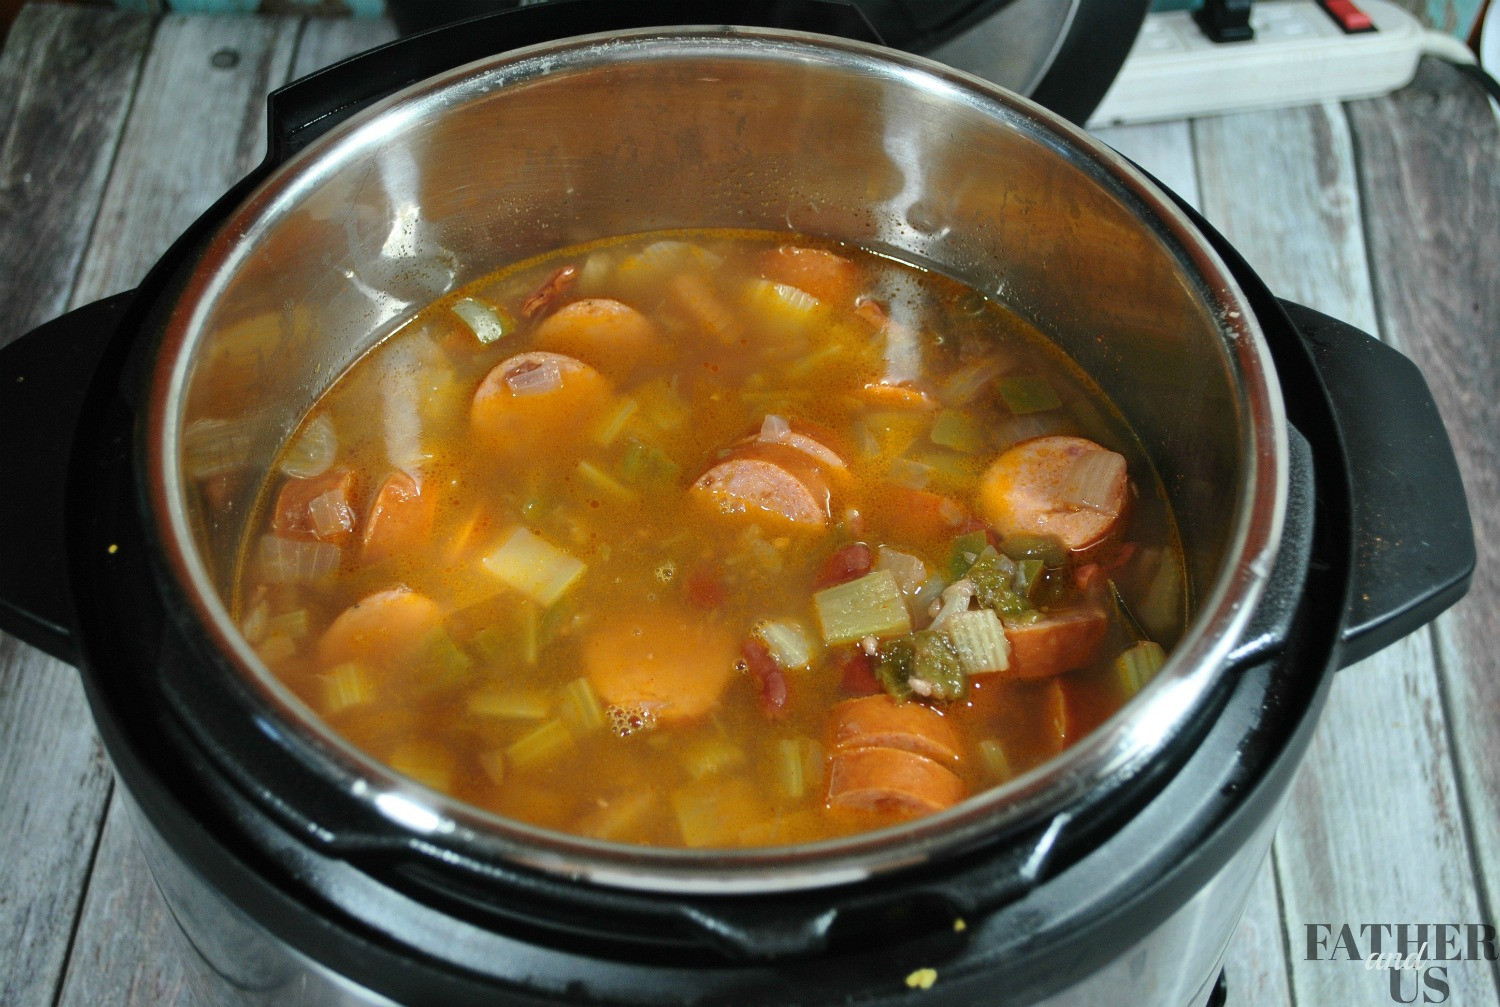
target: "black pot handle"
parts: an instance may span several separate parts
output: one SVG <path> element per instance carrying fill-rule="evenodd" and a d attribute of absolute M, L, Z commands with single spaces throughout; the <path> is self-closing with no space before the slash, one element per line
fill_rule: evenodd
<path fill-rule="evenodd" d="M 10 481 L 0 498 L 0 629 L 68 663 L 77 664 L 70 593 L 66 581 L 63 507 L 71 448 L 78 416 L 96 366 L 136 293 L 131 290 L 79 308 L 24 334 L 0 350 L 0 469 Z"/>
<path fill-rule="evenodd" d="M 270 94 L 268 102 L 269 141 L 266 168 L 275 166 L 357 112 L 408 85 L 470 62 L 512 49 L 576 35 L 683 24 L 703 24 L 709 14 L 715 23 L 796 29 L 879 43 L 880 37 L 855 5 L 844 0 L 721 0 L 705 10 L 702 0 L 564 0 L 511 8 L 443 26 L 360 54 L 309 75 Z"/>
<path fill-rule="evenodd" d="M 1282 301 L 1284 309 L 1309 346 L 1329 394 L 1342 439 L 1351 483 L 1353 547 L 1352 597 L 1343 622 L 1341 666 L 1352 665 L 1425 625 L 1466 594 L 1476 563 L 1475 539 L 1460 472 L 1444 425 L 1421 371 L 1408 358 L 1358 329 L 1299 304 Z"/>

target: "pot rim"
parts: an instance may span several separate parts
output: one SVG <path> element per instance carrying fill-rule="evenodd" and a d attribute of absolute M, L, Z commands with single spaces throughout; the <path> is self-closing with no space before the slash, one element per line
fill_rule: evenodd
<path fill-rule="evenodd" d="M 943 64 L 866 43 L 779 29 L 680 26 L 571 37 L 504 53 L 416 82 L 343 123 L 279 166 L 218 226 L 169 314 L 154 365 L 145 415 L 144 486 L 170 581 L 208 641 L 247 685 L 253 716 L 312 745 L 323 772 L 333 772 L 342 791 L 418 841 L 626 890 L 719 894 L 804 890 L 851 883 L 958 852 L 1027 826 L 1044 826 L 1026 869 L 1039 872 L 1071 818 L 1068 808 L 1099 787 L 1132 777 L 1165 753 L 1173 736 L 1210 698 L 1264 590 L 1282 533 L 1288 491 L 1287 420 L 1269 349 L 1245 295 L 1211 245 L 1168 196 L 1123 157 L 1055 114 L 1009 91 Z M 198 551 L 190 524 L 181 462 L 182 406 L 196 347 L 218 292 L 253 248 L 262 224 L 344 159 L 431 111 L 544 72 L 650 59 L 677 60 L 696 56 L 819 61 L 836 70 L 877 73 L 970 106 L 1053 146 L 1136 203 L 1133 214 L 1173 247 L 1214 311 L 1245 416 L 1241 441 L 1243 487 L 1225 550 L 1226 560 L 1165 665 L 1142 690 L 1102 725 L 1046 763 L 941 812 L 901 824 L 816 843 L 740 849 L 659 848 L 592 840 L 531 825 L 479 809 L 405 778 L 342 738 L 273 675 L 240 634 Z"/>

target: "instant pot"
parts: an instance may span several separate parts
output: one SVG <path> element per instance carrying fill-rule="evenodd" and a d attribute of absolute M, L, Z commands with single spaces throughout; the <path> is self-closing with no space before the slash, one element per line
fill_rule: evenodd
<path fill-rule="evenodd" d="M 1121 157 L 1037 104 L 944 65 L 882 47 L 858 11 L 838 3 L 730 3 L 732 27 L 692 27 L 688 4 L 538 5 L 420 34 L 322 71 L 272 95 L 269 159 L 186 232 L 137 289 L 64 315 L 0 350 L 3 470 L 33 472 L 36 492 L 0 494 L 0 627 L 79 666 L 93 713 L 204 1004 L 270 1005 L 671 1004 L 1206 1004 L 1334 671 L 1418 628 L 1464 594 L 1475 562 L 1472 532 L 1453 453 L 1424 382 L 1409 360 L 1349 326 L 1275 298 L 1215 232 Z M 1121 712 L 1048 763 L 942 813 L 866 834 L 813 844 L 740 850 L 667 850 L 590 841 L 502 819 L 428 790 L 353 750 L 274 680 L 236 630 L 227 601 L 237 547 L 276 447 L 343 367 L 431 300 L 503 263 L 599 236 L 687 226 L 788 229 L 883 250 L 962 280 L 1034 321 L 1085 368 L 1131 421 L 1161 475 L 1181 530 L 1194 616 L 1166 665 Z"/>

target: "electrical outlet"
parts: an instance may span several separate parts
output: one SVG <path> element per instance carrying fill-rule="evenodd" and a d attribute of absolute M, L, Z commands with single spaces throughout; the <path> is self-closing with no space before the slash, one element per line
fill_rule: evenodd
<path fill-rule="evenodd" d="M 1359 7 L 1369 14 L 1377 31 L 1347 34 L 1312 0 L 1258 0 L 1250 13 L 1256 36 L 1250 41 L 1216 44 L 1206 38 L 1186 10 L 1149 14 L 1118 76 L 1088 123 L 1092 126 L 1171 119 L 1373 96 L 1396 90 L 1412 80 L 1423 45 L 1424 29 L 1412 15 L 1388 0 L 1359 0 Z"/>

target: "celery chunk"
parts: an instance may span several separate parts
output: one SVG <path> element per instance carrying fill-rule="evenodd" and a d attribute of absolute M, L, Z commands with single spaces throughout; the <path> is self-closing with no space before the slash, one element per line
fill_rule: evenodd
<path fill-rule="evenodd" d="M 1114 660 L 1114 670 L 1121 689 L 1128 696 L 1132 696 L 1142 688 L 1165 663 L 1165 651 L 1160 645 L 1152 641 L 1143 641 L 1125 650 Z"/>
<path fill-rule="evenodd" d="M 585 571 L 585 564 L 524 527 L 517 527 L 499 548 L 481 559 L 481 565 L 490 573 L 512 588 L 544 607 L 549 607 L 562 597 Z"/>
<path fill-rule="evenodd" d="M 985 608 L 956 613 L 946 621 L 944 627 L 966 674 L 980 674 L 1003 671 L 1009 668 L 1010 646 L 1000 619 L 992 609 Z"/>
<path fill-rule="evenodd" d="M 855 580 L 817 592 L 813 599 L 825 643 L 829 645 L 855 642 L 867 636 L 884 637 L 903 635 L 911 630 L 909 614 L 894 575 L 888 570 L 879 570 Z"/>
<path fill-rule="evenodd" d="M 815 641 L 801 622 L 792 619 L 765 620 L 755 627 L 754 632 L 764 644 L 778 666 L 784 670 L 805 669 L 814 658 Z"/>

